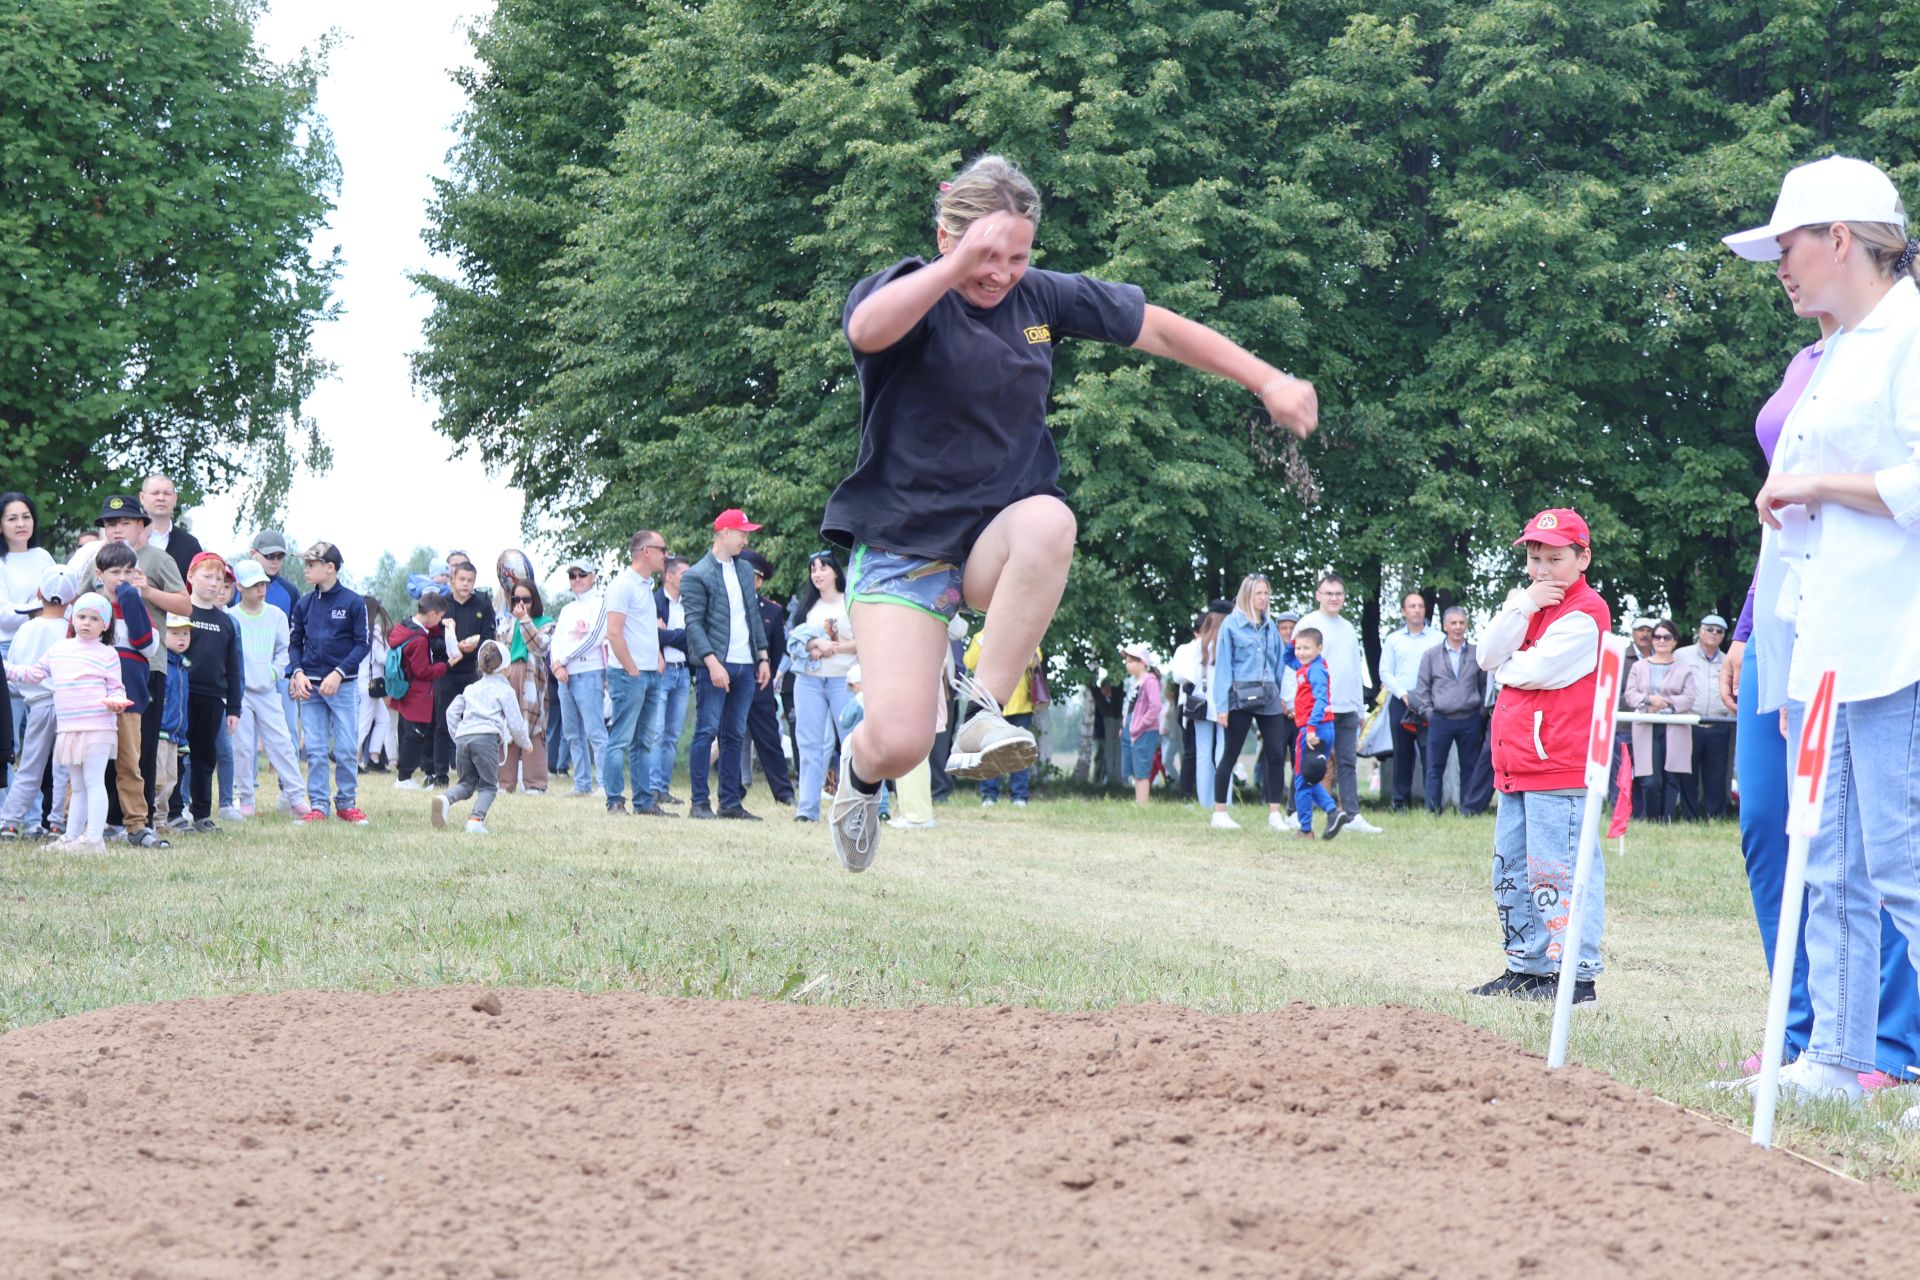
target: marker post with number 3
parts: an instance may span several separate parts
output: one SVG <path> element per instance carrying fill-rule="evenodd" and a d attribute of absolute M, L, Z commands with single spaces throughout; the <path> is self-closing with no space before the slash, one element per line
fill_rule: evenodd
<path fill-rule="evenodd" d="M 1586 795 L 1569 901 L 1564 904 L 1567 920 L 1561 948 L 1560 969 L 1547 1062 L 1549 1070 L 1564 1066 L 1577 973 L 1577 961 L 1583 941 L 1582 915 L 1599 841 L 1599 815 L 1604 803 L 1614 757 L 1615 716 L 1620 698 L 1627 640 L 1617 636 L 1601 637 L 1585 770 Z"/>
<path fill-rule="evenodd" d="M 1813 699 L 1807 707 L 1795 756 L 1787 827 L 1789 842 L 1764 1037 L 1751 1140 L 1756 1146 L 1771 1147 L 1793 974 L 1798 957 L 1800 922 L 1811 839 L 1818 834 L 1826 796 L 1825 786 L 1835 708 L 1836 671 L 1830 669 L 1821 674 Z"/>

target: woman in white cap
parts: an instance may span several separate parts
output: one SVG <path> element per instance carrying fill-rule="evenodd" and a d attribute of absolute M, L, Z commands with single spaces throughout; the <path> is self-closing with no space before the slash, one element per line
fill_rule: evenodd
<path fill-rule="evenodd" d="M 1864 161 L 1834 156 L 1789 172 L 1768 225 L 1724 238 L 1729 247 L 1750 261 L 1779 261 L 1775 273 L 1800 309 L 1830 316 L 1838 325 L 1783 429 L 1756 506 L 1764 531 L 1755 601 L 1758 710 L 1789 707 L 1790 739 L 1797 742 L 1804 706 L 1825 671 L 1837 672 L 1826 795 L 1807 870 L 1809 989 L 1815 1018 L 1808 1048 L 1781 1076 L 1783 1086 L 1804 1096 L 1860 1098 L 1860 1074 L 1874 1071 L 1880 964 L 1879 901 L 1911 946 L 1920 935 L 1920 651 L 1920 592 L 1887 589 L 1912 579 L 1920 553 L 1920 242 L 1908 237 L 1905 208 L 1887 175 Z"/>

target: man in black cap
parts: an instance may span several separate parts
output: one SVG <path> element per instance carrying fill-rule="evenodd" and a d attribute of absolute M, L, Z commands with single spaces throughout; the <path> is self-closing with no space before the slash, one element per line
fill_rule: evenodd
<path fill-rule="evenodd" d="M 786 806 L 794 803 L 794 788 L 782 744 L 779 695 L 782 683 L 778 673 L 786 653 L 786 613 L 784 607 L 762 595 L 772 574 L 771 563 L 761 552 L 747 547 L 737 557 L 752 568 L 757 601 L 775 674 L 765 686 L 757 688 L 750 708 L 747 727 L 751 748 L 742 752 L 742 787 L 751 785 L 751 756 L 756 753 L 775 801 Z"/>

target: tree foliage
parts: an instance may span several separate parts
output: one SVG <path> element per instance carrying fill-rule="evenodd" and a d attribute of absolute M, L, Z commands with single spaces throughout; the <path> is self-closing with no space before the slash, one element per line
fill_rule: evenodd
<path fill-rule="evenodd" d="M 83 517 L 101 489 L 155 468 L 174 476 L 185 494 L 240 488 L 263 520 L 283 494 L 297 455 L 325 461 L 300 406 L 325 368 L 309 348 L 313 325 L 326 316 L 336 260 L 310 258 L 308 242 L 327 217 L 338 175 L 330 140 L 312 113 L 318 64 L 271 65 L 252 44 L 256 4 L 238 0 L 35 0 L 0 5 L 0 424 L 20 486 L 36 492 L 48 519 Z"/>
<path fill-rule="evenodd" d="M 1068 342 L 1058 350 L 1052 421 L 1081 530 L 1080 552 L 1051 644 L 1092 665 L 1122 637 L 1179 637 L 1197 604 L 1266 569 L 1283 599 L 1304 600 L 1324 567 L 1340 568 L 1362 601 L 1400 584 L 1484 604 L 1513 578 L 1509 538 L 1538 506 L 1577 505 L 1596 529 L 1595 583 L 1613 599 L 1690 614 L 1736 606 L 1757 540 L 1748 500 L 1761 470 L 1750 423 L 1809 329 L 1791 318 L 1767 272 L 1732 258 L 1717 236 L 1764 218 L 1786 166 L 1838 150 L 1880 161 L 1920 194 L 1920 3 L 1417 0 L 1397 4 L 1156 0 L 995 3 L 651 3 L 615 36 L 603 4 L 503 1 L 485 34 L 460 173 L 437 207 L 434 235 L 462 256 L 461 279 L 434 282 L 437 322 L 419 362 L 450 434 L 506 461 L 536 507 L 578 518 L 574 537 L 603 545 L 650 524 L 687 543 L 718 507 L 743 504 L 770 528 L 760 541 L 795 568 L 855 451 L 858 393 L 838 319 L 850 284 L 904 254 L 929 254 L 935 184 L 973 153 L 998 149 L 1024 164 L 1046 197 L 1037 261 L 1142 285 L 1151 300 L 1204 321 L 1319 384 L 1324 427 L 1293 459 L 1251 424 L 1253 401 L 1237 387 L 1127 352 Z"/>

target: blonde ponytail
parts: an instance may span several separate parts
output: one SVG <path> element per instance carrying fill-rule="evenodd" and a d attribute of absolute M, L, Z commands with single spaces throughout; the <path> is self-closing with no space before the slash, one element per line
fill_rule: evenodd
<path fill-rule="evenodd" d="M 1037 225 L 1041 215 L 1041 200 L 1035 186 L 1019 168 L 1002 156 L 988 153 L 977 158 L 952 179 L 942 184 L 935 202 L 934 225 L 957 241 L 975 221 L 996 212 L 1011 212 Z"/>

